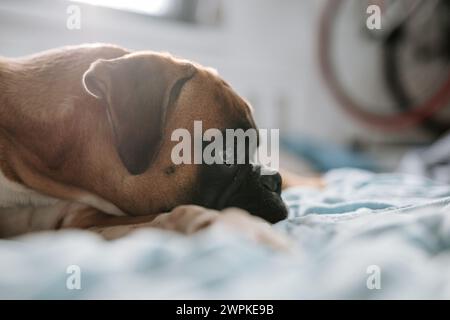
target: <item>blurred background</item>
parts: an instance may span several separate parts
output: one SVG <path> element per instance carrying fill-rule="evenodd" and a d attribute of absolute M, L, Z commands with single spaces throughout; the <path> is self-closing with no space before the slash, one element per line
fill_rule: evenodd
<path fill-rule="evenodd" d="M 88 0 L 76 1 L 54 0 L 0 0 L 0 56 L 16 57 L 59 46 L 93 42 L 113 43 L 132 49 L 166 51 L 213 67 L 244 97 L 254 106 L 259 128 L 279 128 L 282 141 L 281 165 L 302 174 L 315 174 L 339 167 L 355 167 L 377 171 L 401 171 L 424 175 L 450 183 L 450 140 L 447 136 L 450 124 L 450 0 L 244 0 Z M 370 29 L 368 24 L 379 12 L 381 28 Z M 72 19 L 79 15 L 79 25 Z"/>

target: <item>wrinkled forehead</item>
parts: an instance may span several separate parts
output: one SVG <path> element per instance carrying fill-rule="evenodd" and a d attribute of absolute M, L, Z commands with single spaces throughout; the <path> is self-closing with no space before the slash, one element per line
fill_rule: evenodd
<path fill-rule="evenodd" d="M 233 140 L 237 137 L 245 136 L 246 143 L 249 143 L 248 139 L 252 140 L 256 143 L 255 147 L 259 146 L 259 135 L 257 126 L 253 117 L 253 111 L 249 103 L 235 92 L 231 85 L 214 73 L 212 76 L 215 84 L 214 89 L 214 98 L 219 107 L 227 110 L 231 118 L 231 122 L 222 132 L 225 140 L 229 140 L 230 138 Z M 227 134 L 228 131 L 233 132 L 232 134 Z M 242 132 L 236 132 L 240 130 Z"/>
<path fill-rule="evenodd" d="M 256 125 L 253 117 L 251 108 L 249 104 L 235 92 L 235 90 L 214 71 L 194 64 L 196 71 L 192 78 L 185 82 L 174 99 L 175 102 L 169 111 L 172 126 L 180 126 L 190 129 L 195 121 L 201 121 L 203 131 L 212 128 L 220 130 L 229 129 L 256 129 Z"/>
<path fill-rule="evenodd" d="M 257 129 L 253 116 L 253 111 L 248 102 L 236 93 L 236 91 L 224 80 L 218 75 L 206 69 L 207 77 L 209 77 L 214 84 L 214 99 L 218 106 L 227 110 L 232 122 L 232 129 L 242 128 L 243 129 Z"/>

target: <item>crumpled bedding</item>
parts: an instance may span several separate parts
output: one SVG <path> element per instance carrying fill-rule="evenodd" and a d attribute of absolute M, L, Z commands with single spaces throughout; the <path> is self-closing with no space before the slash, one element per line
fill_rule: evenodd
<path fill-rule="evenodd" d="M 138 299 L 314 299 L 377 299 L 450 298 L 450 187 L 424 178 L 398 174 L 375 174 L 365 171 L 349 169 L 340 169 L 326 173 L 327 188 L 323 190 L 308 188 L 293 188 L 284 192 L 283 196 L 290 209 L 289 218 L 275 225 L 276 229 L 292 238 L 294 249 L 289 253 L 277 252 L 224 228 L 216 227 L 190 237 L 159 230 L 142 230 L 120 240 L 107 242 L 86 231 L 67 231 L 35 234 L 13 240 L 0 240 L 0 298 L 43 299 L 98 299 L 115 298 Z M 78 267 L 80 289 L 67 287 L 72 266 Z"/>

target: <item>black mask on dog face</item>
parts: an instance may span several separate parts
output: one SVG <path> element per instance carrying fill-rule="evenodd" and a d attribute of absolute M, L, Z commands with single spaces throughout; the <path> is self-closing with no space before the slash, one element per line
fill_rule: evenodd
<path fill-rule="evenodd" d="M 217 164 L 203 165 L 200 174 L 200 184 L 201 188 L 198 192 L 195 203 L 210 208 L 220 210 L 230 207 L 235 207 L 243 209 L 272 223 L 280 221 L 287 217 L 287 209 L 281 198 L 281 188 L 282 180 L 280 174 L 276 172 L 270 175 L 262 175 L 262 166 L 250 162 L 248 153 L 246 151 L 244 163 L 239 164 L 236 155 L 233 164 Z M 233 154 L 238 155 L 238 151 Z"/>

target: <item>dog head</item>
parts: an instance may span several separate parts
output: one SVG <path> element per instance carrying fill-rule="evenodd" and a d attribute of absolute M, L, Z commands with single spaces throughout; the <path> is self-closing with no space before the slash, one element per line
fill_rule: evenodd
<path fill-rule="evenodd" d="M 131 214 L 150 214 L 169 210 L 178 205 L 192 203 L 215 209 L 221 209 L 232 206 L 242 208 L 271 222 L 276 222 L 286 217 L 287 211 L 280 197 L 281 187 L 281 178 L 279 174 L 262 176 L 259 166 L 250 163 L 249 148 L 244 156 L 246 161 L 236 165 L 222 164 L 203 164 L 193 163 L 173 164 L 173 150 L 179 141 L 171 141 L 172 133 L 177 129 L 184 128 L 194 137 L 194 121 L 202 121 L 202 130 L 213 128 L 223 131 L 227 129 L 257 129 L 249 105 L 233 91 L 231 87 L 214 72 L 209 69 L 185 60 L 177 59 L 167 54 L 148 52 L 128 54 L 119 58 L 94 62 L 83 76 L 84 87 L 89 94 L 103 102 L 111 129 L 115 149 L 126 174 L 125 179 L 135 195 L 129 202 L 121 200 L 117 205 Z M 188 152 L 194 154 L 195 145 Z M 206 148 L 208 144 L 203 143 L 201 147 Z"/>

